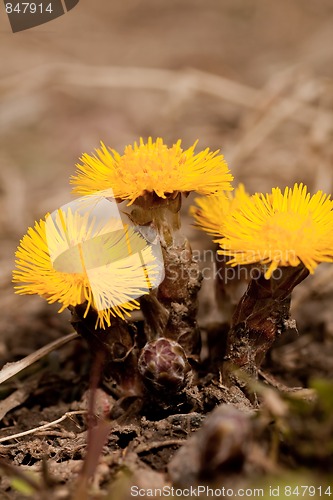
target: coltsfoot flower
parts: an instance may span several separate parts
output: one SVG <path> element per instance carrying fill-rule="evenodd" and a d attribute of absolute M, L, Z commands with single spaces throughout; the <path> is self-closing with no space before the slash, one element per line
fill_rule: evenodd
<path fill-rule="evenodd" d="M 223 233 L 224 222 L 227 216 L 249 197 L 243 184 L 239 184 L 239 185 L 234 192 L 220 193 L 219 194 L 195 198 L 196 206 L 192 206 L 190 209 L 190 213 L 194 218 L 196 222 L 196 226 L 211 235 L 220 238 Z"/>
<path fill-rule="evenodd" d="M 243 200 L 236 209 L 231 212 L 224 222 L 221 237 L 218 241 L 221 248 L 217 253 L 232 257 L 227 264 L 238 265 L 259 263 L 265 266 L 265 278 L 269 279 L 279 266 L 291 266 L 296 267 L 302 263 L 312 275 L 319 262 L 333 262 L 333 202 L 328 195 L 320 191 L 311 196 L 307 191 L 307 187 L 302 184 L 295 184 L 293 188 L 286 187 L 283 193 L 279 188 L 273 188 L 271 194 L 256 194 Z"/>
<path fill-rule="evenodd" d="M 160 198 L 164 199 L 170 195 L 176 196 L 180 192 L 186 192 L 195 191 L 202 194 L 212 194 L 218 192 L 232 190 L 231 182 L 233 178 L 223 157 L 218 150 L 213 152 L 208 148 L 198 153 L 194 152 L 197 142 L 185 151 L 181 147 L 181 140 L 178 140 L 171 148 L 164 144 L 162 139 L 158 138 L 154 143 L 151 136 L 145 144 L 141 137 L 139 144 L 135 143 L 126 147 L 122 155 L 101 143 L 101 148 L 96 150 L 96 154 L 92 156 L 85 154 L 80 159 L 82 163 L 77 165 L 77 174 L 71 178 L 71 183 L 75 185 L 74 192 L 83 195 L 89 194 L 112 188 L 115 197 L 124 200 L 128 200 L 130 206 L 136 199 L 148 193 L 154 193 Z"/>
<path fill-rule="evenodd" d="M 85 317 L 91 307 L 96 310 L 98 316 L 96 327 L 104 328 L 111 325 L 111 316 L 123 318 L 135 309 L 139 309 L 139 302 L 135 299 L 147 293 L 153 286 L 157 286 L 162 278 L 156 257 L 144 238 L 130 226 L 123 226 L 122 221 L 111 218 L 97 222 L 95 216 L 91 218 L 91 212 L 72 211 L 71 206 L 64 209 L 60 209 L 36 223 L 22 239 L 16 253 L 16 268 L 12 274 L 17 294 L 37 294 L 43 297 L 50 303 L 59 302 L 61 306 L 59 312 L 70 306 L 86 303 Z"/>

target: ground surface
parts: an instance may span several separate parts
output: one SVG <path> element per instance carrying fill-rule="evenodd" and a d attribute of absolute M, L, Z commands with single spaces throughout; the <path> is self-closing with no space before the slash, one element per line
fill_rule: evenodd
<path fill-rule="evenodd" d="M 58 316 L 56 307 L 46 305 L 41 298 L 14 296 L 11 281 L 15 247 L 29 225 L 71 199 L 68 179 L 79 156 L 96 148 L 101 140 L 118 150 L 142 136 L 162 136 L 169 144 L 181 137 L 186 147 L 199 138 L 201 147 L 221 148 L 237 181 L 245 183 L 249 193 L 305 181 L 312 192 L 319 189 L 332 193 L 333 125 L 333 6 L 331 0 L 285 1 L 247 0 L 170 1 L 82 2 L 69 14 L 29 32 L 11 34 L 3 8 L 0 12 L 0 101 L 0 363 L 17 360 L 72 331 L 68 312 Z M 147 489 L 175 483 L 183 487 L 205 480 L 216 485 L 263 485 L 268 496 L 268 485 L 311 482 L 310 469 L 316 473 L 316 485 L 327 484 L 332 470 L 332 399 L 329 383 L 333 373 L 332 267 L 323 265 L 295 291 L 291 309 L 300 333 L 290 332 L 273 349 L 260 377 L 264 388 L 257 388 L 260 410 L 236 393 L 226 393 L 217 375 L 204 378 L 190 397 L 200 403 L 172 410 L 133 412 L 133 418 L 116 415 L 99 459 L 91 491 L 91 498 L 129 498 L 129 484 L 136 484 Z M 87 392 L 91 367 L 91 357 L 83 341 L 74 340 L 0 386 L 0 438 L 57 420 L 68 412 L 70 416 L 44 430 L 0 444 L 0 456 L 23 472 L 34 471 L 40 493 L 30 484 L 33 499 L 47 490 L 48 498 L 74 498 L 87 449 Z M 199 434 L 204 419 L 220 403 L 233 402 L 246 416 L 236 429 L 251 446 L 245 451 L 237 440 L 229 446 L 243 461 L 226 470 L 217 459 L 199 453 L 209 441 L 209 425 Z M 204 280 L 198 319 L 203 332 L 221 332 L 217 326 L 223 319 L 215 301 L 213 281 Z M 0 498 L 25 498 L 26 479 L 12 485 L 10 477 L 19 478 L 17 470 L 3 469 L 0 482 Z M 213 248 L 210 239 L 192 228 L 187 209 L 193 200 L 192 194 L 183 207 L 183 227 L 195 250 Z M 115 401 L 105 392 L 98 392 L 99 413 L 110 413 Z M 316 378 L 319 400 L 309 391 L 287 391 L 287 387 L 308 389 Z M 265 391 L 268 387 L 277 387 L 278 393 Z M 211 476 L 202 464 L 207 460 Z"/>

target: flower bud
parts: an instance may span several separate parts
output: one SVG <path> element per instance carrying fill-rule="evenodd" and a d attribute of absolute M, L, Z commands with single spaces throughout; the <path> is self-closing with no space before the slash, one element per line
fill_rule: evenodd
<path fill-rule="evenodd" d="M 167 338 L 162 337 L 154 341 L 148 342 L 143 349 L 139 358 L 138 365 L 139 371 L 143 378 L 147 386 L 157 390 L 163 389 L 172 392 L 178 392 L 184 388 L 186 384 L 188 372 L 190 371 L 190 366 L 187 360 L 185 352 L 181 346 L 177 342 Z"/>

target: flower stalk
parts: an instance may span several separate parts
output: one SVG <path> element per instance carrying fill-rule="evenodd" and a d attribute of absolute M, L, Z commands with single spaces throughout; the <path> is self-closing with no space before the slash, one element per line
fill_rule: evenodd
<path fill-rule="evenodd" d="M 290 315 L 291 294 L 294 288 L 309 275 L 309 270 L 301 263 L 298 267 L 287 267 L 279 268 L 278 276 L 273 275 L 270 279 L 266 279 L 262 270 L 258 278 L 251 280 L 245 293 L 239 303 L 233 315 L 231 326 L 228 336 L 225 360 L 223 364 L 223 381 L 228 385 L 234 380 L 230 376 L 235 369 L 240 369 L 248 376 L 256 378 L 261 364 L 271 346 L 288 327 L 288 322 Z"/>
<path fill-rule="evenodd" d="M 144 390 L 138 368 L 138 355 L 139 351 L 136 340 L 136 327 L 125 320 L 117 317 L 112 320 L 111 326 L 104 328 L 95 328 L 97 313 L 91 308 L 86 316 L 85 313 L 85 304 L 69 307 L 72 314 L 71 323 L 75 329 L 87 343 L 90 351 L 95 358 L 100 357 L 104 360 L 103 373 L 103 385 L 107 387 L 117 398 L 122 398 L 130 396 L 142 396 Z"/>
<path fill-rule="evenodd" d="M 201 278 L 198 263 L 193 260 L 190 244 L 181 232 L 180 212 L 181 206 L 181 193 L 176 193 L 164 199 L 157 197 L 154 193 L 150 193 L 137 199 L 130 214 L 131 220 L 136 224 L 149 225 L 156 230 L 161 245 L 164 262 L 164 279 L 157 289 L 141 299 L 141 307 L 145 315 L 148 337 L 153 340 L 163 336 L 179 343 L 188 356 L 194 356 L 198 354 L 200 349 L 200 334 L 196 321 L 198 303 L 197 296 L 200 286 Z M 157 326 L 156 317 L 163 318 Z"/>

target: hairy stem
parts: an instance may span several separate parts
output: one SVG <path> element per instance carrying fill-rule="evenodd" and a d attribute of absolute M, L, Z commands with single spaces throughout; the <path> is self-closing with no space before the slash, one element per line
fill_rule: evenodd
<path fill-rule="evenodd" d="M 163 336 L 178 342 L 189 356 L 198 354 L 200 347 L 200 334 L 196 322 L 197 306 L 197 295 L 200 288 L 201 277 L 198 265 L 194 260 L 188 240 L 181 234 L 180 223 L 181 193 L 162 199 L 153 194 L 148 194 L 136 200 L 136 204 L 131 213 L 131 218 L 135 223 L 150 225 L 155 229 L 158 234 L 163 254 L 165 273 L 164 279 L 156 291 L 151 292 L 151 297 L 143 297 L 141 303 L 146 320 L 149 339 L 155 339 Z"/>
<path fill-rule="evenodd" d="M 277 270 L 278 277 L 273 276 L 267 280 L 262 273 L 257 279 L 251 280 L 233 315 L 231 326 L 228 336 L 225 361 L 223 367 L 224 384 L 230 383 L 230 375 L 235 368 L 240 368 L 247 375 L 251 377 L 257 377 L 259 367 L 263 361 L 267 352 L 274 342 L 286 329 L 290 311 L 291 294 L 294 287 L 306 278 L 310 272 L 301 264 L 297 267 L 282 267 Z"/>
<path fill-rule="evenodd" d="M 91 352 L 95 358 L 99 356 L 104 359 L 103 374 L 103 385 L 105 385 L 118 397 L 135 396 L 139 396 L 143 393 L 143 388 L 137 365 L 138 355 L 138 349 L 136 345 L 136 327 L 117 317 L 113 318 L 111 326 L 104 329 L 99 328 L 95 329 L 97 314 L 91 307 L 84 319 L 84 314 L 87 306 L 84 304 L 74 307 L 70 307 L 72 314 L 72 318 L 71 322 L 76 331 L 84 338 L 88 345 Z"/>

